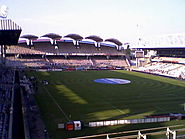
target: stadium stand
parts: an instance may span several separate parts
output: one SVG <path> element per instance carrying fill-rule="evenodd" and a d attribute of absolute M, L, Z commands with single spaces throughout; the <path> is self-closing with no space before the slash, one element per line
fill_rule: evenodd
<path fill-rule="evenodd" d="M 39 68 L 44 67 L 48 67 L 51 65 L 44 59 L 40 59 L 42 58 L 38 59 L 26 58 L 28 59 L 22 58 L 8 57 L 6 63 L 8 67 L 20 68 L 29 67 L 31 68 L 38 67 L 38 68 L 41 67 Z"/>
<path fill-rule="evenodd" d="M 121 57 L 114 57 L 116 58 L 112 57 L 108 59 L 107 59 L 104 57 L 94 57 L 96 58 L 92 58 L 93 65 L 97 67 L 107 67 L 105 66 L 112 67 L 128 67 L 128 64 L 127 64 L 125 59 Z"/>
<path fill-rule="evenodd" d="M 185 64 L 183 63 L 185 59 L 183 58 L 173 58 L 169 57 L 171 58 L 165 57 L 156 57 L 151 61 L 154 61 L 148 64 L 147 64 L 143 67 L 139 67 L 138 70 L 141 71 L 151 73 L 162 75 L 168 76 L 181 79 L 185 79 Z"/>
<path fill-rule="evenodd" d="M 17 45 L 11 46 L 7 48 L 7 54 L 67 54 L 76 53 L 93 54 L 98 54 L 102 53 L 105 54 L 109 54 L 114 55 L 112 54 L 121 55 L 124 54 L 120 51 L 117 51 L 116 48 L 112 47 L 105 46 L 101 46 L 101 48 L 97 49 L 93 44 L 89 44 L 81 43 L 80 44 L 79 48 L 75 48 L 77 47 L 71 42 L 66 42 L 58 43 L 58 45 L 57 49 L 48 42 L 42 42 L 38 44 L 33 44 L 35 45 L 31 47 L 24 44 L 25 45 Z"/>
<path fill-rule="evenodd" d="M 19 68 L 60 68 L 69 67 L 78 68 L 80 67 L 88 69 L 91 68 L 114 67 L 128 67 L 128 63 L 126 61 L 125 55 L 123 51 L 119 51 L 114 47 L 103 45 L 100 46 L 102 47 L 95 47 L 94 44 L 90 43 L 80 42 L 78 46 L 78 47 L 75 45 L 70 41 L 63 40 L 57 43 L 54 47 L 48 40 L 40 41 L 37 40 L 35 43 L 34 41 L 32 46 L 28 45 L 27 46 L 25 42 L 20 42 L 19 45 L 15 45 L 7 47 L 6 58 L 7 56 L 6 64 L 8 67 Z"/>
<path fill-rule="evenodd" d="M 10 133 L 9 135 L 9 130 L 12 128 L 12 124 L 10 119 L 11 119 L 12 116 L 11 111 L 11 106 L 13 102 L 12 103 L 12 98 L 14 83 L 14 72 L 12 70 L 1 68 L 0 71 L 0 138 L 5 139 L 7 139 L 11 137 Z"/>

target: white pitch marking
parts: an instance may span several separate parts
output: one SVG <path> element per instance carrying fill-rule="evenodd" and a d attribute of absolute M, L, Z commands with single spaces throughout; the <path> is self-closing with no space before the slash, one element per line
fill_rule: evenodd
<path fill-rule="evenodd" d="M 49 96 L 50 96 L 53 101 L 57 106 L 59 109 L 63 114 L 65 118 L 69 121 L 70 119 L 67 115 L 63 110 L 60 105 L 59 105 L 55 99 L 45 87 L 44 88 L 47 92 Z"/>

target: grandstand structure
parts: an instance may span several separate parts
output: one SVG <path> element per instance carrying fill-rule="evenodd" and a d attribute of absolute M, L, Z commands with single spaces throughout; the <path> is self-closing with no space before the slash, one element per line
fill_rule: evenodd
<path fill-rule="evenodd" d="M 0 48 L 1 52 L 0 67 L 0 138 L 4 139 L 19 138 L 24 138 L 23 119 L 21 119 L 22 114 L 21 111 L 22 110 L 20 98 L 20 90 L 19 83 L 18 72 L 15 71 L 5 66 L 6 60 L 6 49 L 8 45 L 17 45 L 19 37 L 21 33 L 22 29 L 15 23 L 10 19 L 6 19 L 7 15 L 3 16 L 1 14 L 2 19 L 0 21 Z M 16 126 L 19 125 L 18 127 Z"/>
<path fill-rule="evenodd" d="M 49 68 L 60 69 L 65 68 L 86 69 L 90 69 L 105 68 L 109 69 L 122 68 L 128 67 L 129 63 L 126 59 L 125 53 L 121 42 L 116 39 L 112 38 L 105 40 L 114 43 L 114 44 L 103 43 L 103 39 L 98 36 L 94 35 L 86 37 L 86 39 L 90 39 L 94 41 L 83 41 L 81 36 L 77 34 L 69 34 L 64 37 L 72 38 L 71 40 L 67 39 L 61 39 L 60 35 L 53 33 L 49 33 L 44 35 L 40 38 L 34 35 L 24 35 L 20 37 L 26 39 L 20 40 L 18 45 L 12 45 L 7 47 L 6 52 L 6 60 L 7 58 L 6 64 L 8 67 L 21 68 Z"/>
<path fill-rule="evenodd" d="M 0 20 L 0 42 L 1 62 L 2 63 L 4 64 L 6 59 L 5 57 L 6 55 L 6 46 L 9 45 L 16 45 L 17 43 L 22 30 L 18 25 L 11 20 L 9 19 L 2 19 L 4 20 Z"/>
<path fill-rule="evenodd" d="M 185 79 L 185 62 L 184 64 L 185 58 L 162 57 L 154 57 L 154 58 L 150 60 L 152 61 L 147 64 L 138 68 L 137 70 L 144 72 L 150 73 L 158 75 L 161 75 L 171 77 L 179 79 Z"/>
<path fill-rule="evenodd" d="M 12 70 L 6 69 L 0 69 L 0 103 L 0 138 L 4 139 L 8 139 L 8 138 L 12 137 L 12 133 L 13 121 L 13 106 L 14 88 L 14 72 Z"/>
<path fill-rule="evenodd" d="M 138 41 L 137 45 L 133 45 L 132 48 L 138 49 L 143 51 L 144 53 L 145 51 L 145 58 L 148 57 L 149 59 L 147 63 L 146 61 L 144 65 L 140 64 L 140 66 L 137 70 L 144 72 L 161 75 L 181 79 L 185 79 L 185 33 L 179 33 L 177 34 L 170 34 L 158 36 L 148 37 L 143 38 Z M 144 61 L 143 57 L 140 61 Z"/>

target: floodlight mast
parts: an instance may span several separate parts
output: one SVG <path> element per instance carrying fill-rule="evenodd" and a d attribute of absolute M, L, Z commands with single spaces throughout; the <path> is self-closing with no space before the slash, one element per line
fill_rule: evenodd
<path fill-rule="evenodd" d="M 3 18 L 7 18 L 8 13 L 8 9 L 9 9 L 6 5 L 2 5 L 1 7 L 0 5 L 0 17 Z"/>

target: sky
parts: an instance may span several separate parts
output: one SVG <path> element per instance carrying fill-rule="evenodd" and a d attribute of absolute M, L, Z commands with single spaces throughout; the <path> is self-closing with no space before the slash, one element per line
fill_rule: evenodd
<path fill-rule="evenodd" d="M 71 33 L 75 33 L 80 35 L 84 37 L 91 35 L 96 35 L 102 37 L 103 39 L 114 38 L 119 40 L 124 43 L 131 42 L 136 40 L 140 37 L 168 34 L 179 33 L 185 33 L 185 0 L 0 0 L 0 5 L 7 5 L 9 9 L 8 12 L 8 18 L 11 19 L 22 27 L 22 31 L 21 35 L 30 34 L 41 36 L 47 33 L 56 33 L 64 36 Z"/>

